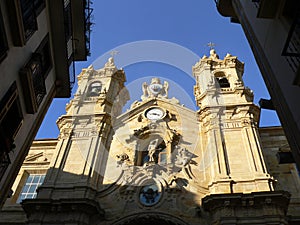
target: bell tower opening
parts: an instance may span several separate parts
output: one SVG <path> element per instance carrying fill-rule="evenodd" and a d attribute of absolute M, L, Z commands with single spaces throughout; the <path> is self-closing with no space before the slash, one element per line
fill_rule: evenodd
<path fill-rule="evenodd" d="M 220 72 L 216 73 L 215 75 L 217 83 L 217 86 L 218 84 L 220 88 L 230 88 L 230 84 L 225 74 L 226 73 Z"/>
<path fill-rule="evenodd" d="M 89 87 L 88 89 L 88 93 L 87 96 L 90 97 L 94 97 L 99 96 L 100 93 L 102 88 L 102 85 L 100 81 L 94 81 L 96 82 L 92 82 Z"/>

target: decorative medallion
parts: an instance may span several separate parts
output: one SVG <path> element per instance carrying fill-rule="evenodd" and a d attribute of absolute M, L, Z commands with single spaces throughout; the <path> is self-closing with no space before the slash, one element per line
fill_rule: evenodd
<path fill-rule="evenodd" d="M 149 85 L 149 89 L 151 93 L 155 96 L 156 96 L 162 91 L 163 87 L 163 85 L 159 83 L 153 83 Z"/>
<path fill-rule="evenodd" d="M 152 206 L 158 203 L 160 199 L 162 194 L 160 188 L 155 184 L 149 184 L 144 186 L 143 186 L 140 191 L 139 196 L 140 203 L 144 205 L 145 206 Z"/>

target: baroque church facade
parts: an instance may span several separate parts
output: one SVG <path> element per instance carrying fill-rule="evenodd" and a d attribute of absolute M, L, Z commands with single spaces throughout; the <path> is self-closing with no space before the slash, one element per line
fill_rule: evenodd
<path fill-rule="evenodd" d="M 15 194 L 8 200 L 1 214 L 0 224 L 11 224 L 50 225 L 54 224 L 77 225 L 116 225 L 159 224 L 163 225 L 230 224 L 300 224 L 300 186 L 299 173 L 293 163 L 279 163 L 275 156 L 279 154 L 289 154 L 289 148 L 281 127 L 258 128 L 260 109 L 253 102 L 253 92 L 245 86 L 242 78 L 244 66 L 236 57 L 228 54 L 221 60 L 212 48 L 208 57 L 204 56 L 192 68 L 195 79 L 194 93 L 198 111 L 184 107 L 179 100 L 169 95 L 170 84 L 155 77 L 140 86 L 143 92 L 141 99 L 137 99 L 126 112 L 122 112 L 122 108 L 129 99 L 129 93 L 124 84 L 126 80 L 125 71 L 117 69 L 111 57 L 102 69 L 96 70 L 91 66 L 83 70 L 78 77 L 78 88 L 73 99 L 66 105 L 66 113 L 56 121 L 61 134 L 54 140 L 38 140 L 34 142 L 13 187 Z M 31 174 L 45 174 L 35 196 L 25 197 L 24 185 L 30 188 L 36 178 Z M 32 181 L 28 184 L 28 178 L 32 175 Z"/>

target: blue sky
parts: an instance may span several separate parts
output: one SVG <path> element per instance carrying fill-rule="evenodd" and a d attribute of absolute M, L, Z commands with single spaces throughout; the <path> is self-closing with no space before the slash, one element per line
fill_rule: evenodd
<path fill-rule="evenodd" d="M 76 63 L 76 74 L 80 73 L 81 69 L 93 64 L 98 69 L 109 56 L 109 52 L 113 50 L 120 51 L 115 57 L 116 66 L 123 68 L 126 74 L 129 91 L 136 90 L 131 86 L 142 77 L 158 76 L 173 81 L 180 86 L 184 93 L 193 101 L 193 89 L 194 81 L 191 75 L 191 65 L 195 64 L 197 56 L 209 55 L 209 48 L 206 43 L 213 42 L 218 55 L 222 58 L 228 53 L 238 56 L 239 60 L 245 63 L 244 81 L 246 86 L 250 87 L 254 92 L 256 104 L 262 98 L 270 98 L 248 43 L 240 25 L 231 23 L 228 18 L 223 17 L 218 13 L 213 0 L 190 0 L 186 1 L 172 0 L 154 0 L 150 1 L 132 0 L 118 0 L 104 1 L 94 0 L 92 7 L 94 8 L 92 22 L 94 23 L 91 35 L 91 55 L 86 62 Z M 55 99 L 50 107 L 36 138 L 54 138 L 58 136 L 58 130 L 55 122 L 59 116 L 65 113 L 65 106 L 69 99 Z M 267 110 L 262 110 L 260 126 L 277 126 L 279 122 L 275 112 Z M 167 47 L 159 47 L 151 48 L 151 58 L 148 54 L 150 49 L 137 48 L 137 43 L 147 43 L 154 41 L 160 43 L 167 43 Z M 129 63 L 125 63 L 127 58 L 139 56 L 139 60 L 134 59 Z M 170 57 L 173 64 L 166 60 L 161 60 L 160 56 Z M 139 88 L 137 95 L 142 91 Z M 190 56 L 184 54 L 191 52 Z M 179 52 L 184 49 L 183 53 Z"/>

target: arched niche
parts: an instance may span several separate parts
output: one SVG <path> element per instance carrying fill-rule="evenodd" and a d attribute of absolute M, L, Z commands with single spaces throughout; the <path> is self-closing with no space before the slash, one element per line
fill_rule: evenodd
<path fill-rule="evenodd" d="M 167 155 L 168 153 L 166 143 L 164 139 L 161 136 L 157 135 L 148 135 L 141 139 L 139 140 L 137 144 L 138 144 L 137 149 L 135 156 L 135 165 L 138 166 L 142 166 L 146 164 L 146 163 L 165 164 L 167 161 Z"/>

